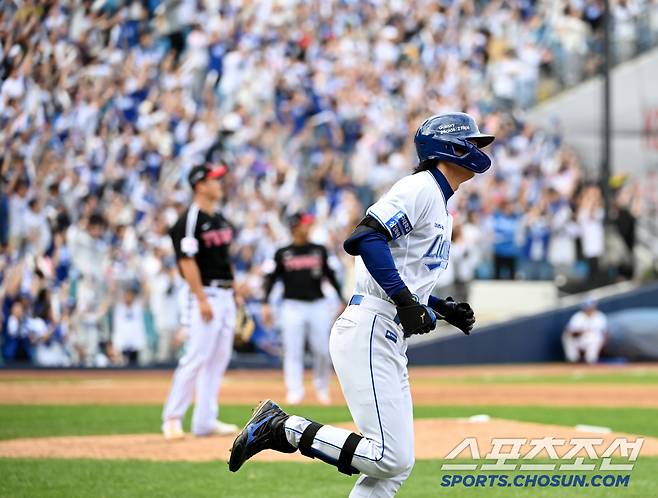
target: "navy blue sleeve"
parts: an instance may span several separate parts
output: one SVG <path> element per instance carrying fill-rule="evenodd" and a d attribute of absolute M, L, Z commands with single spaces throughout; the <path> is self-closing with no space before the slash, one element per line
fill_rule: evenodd
<path fill-rule="evenodd" d="M 360 255 L 367 269 L 372 276 L 389 297 L 393 296 L 403 289 L 406 289 L 406 285 L 402 280 L 396 267 L 385 234 L 373 230 L 369 230 L 359 233 L 357 237 L 352 237 L 345 242 L 345 247 L 350 249 L 348 252 L 353 255 Z"/>
<path fill-rule="evenodd" d="M 454 301 L 447 301 L 438 297 L 430 295 L 428 301 L 428 305 L 438 314 L 438 318 L 443 319 L 452 311 L 454 311 L 456 304 Z"/>
<path fill-rule="evenodd" d="M 428 304 L 431 308 L 436 309 L 436 307 L 442 300 L 437 297 L 430 295 L 428 299 Z"/>

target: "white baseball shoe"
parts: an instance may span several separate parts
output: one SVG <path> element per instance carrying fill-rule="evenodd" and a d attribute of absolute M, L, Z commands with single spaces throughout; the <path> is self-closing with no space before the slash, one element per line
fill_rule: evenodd
<path fill-rule="evenodd" d="M 165 440 L 175 440 L 184 438 L 185 436 L 180 419 L 169 419 L 164 422 L 162 426 L 162 430 Z"/>
<path fill-rule="evenodd" d="M 302 394 L 294 394 L 288 393 L 286 396 L 286 403 L 289 405 L 299 405 L 303 401 L 304 395 Z"/>
<path fill-rule="evenodd" d="M 316 395 L 318 402 L 322 405 L 326 406 L 331 404 L 331 399 L 330 395 L 328 391 L 321 391 L 316 393 Z"/>
<path fill-rule="evenodd" d="M 238 426 L 233 424 L 225 423 L 217 419 L 213 428 L 210 433 L 205 435 L 213 435 L 224 436 L 236 434 L 239 430 Z"/>

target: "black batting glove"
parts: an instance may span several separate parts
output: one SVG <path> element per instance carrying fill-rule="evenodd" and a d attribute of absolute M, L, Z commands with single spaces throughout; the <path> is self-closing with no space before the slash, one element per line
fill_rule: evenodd
<path fill-rule="evenodd" d="M 404 336 L 407 338 L 413 335 L 425 334 L 433 330 L 436 326 L 437 317 L 433 309 L 428 306 L 420 304 L 406 287 L 393 296 L 392 299 L 396 305 L 398 318 L 404 331 Z"/>
<path fill-rule="evenodd" d="M 444 300 L 440 299 L 432 307 L 445 321 L 458 328 L 465 334 L 469 335 L 475 323 L 474 311 L 468 303 L 464 302 L 456 303 L 452 297 L 449 297 Z"/>
<path fill-rule="evenodd" d="M 433 330 L 436 326 L 437 317 L 435 313 L 430 307 L 420 304 L 397 307 L 398 318 L 404 330 L 404 336 L 408 338 L 413 335 L 425 334 Z"/>

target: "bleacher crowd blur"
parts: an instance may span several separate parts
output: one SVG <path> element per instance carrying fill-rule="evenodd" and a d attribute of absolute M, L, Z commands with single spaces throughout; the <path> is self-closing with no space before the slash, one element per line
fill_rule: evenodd
<path fill-rule="evenodd" d="M 438 1 L 432 0 L 386 1 L 108 0 L 82 1 L 7 0 L 0 3 L 0 264 L 2 308 L 1 352 L 5 362 L 27 361 L 42 365 L 114 365 L 126 362 L 116 338 L 127 334 L 142 363 L 172 361 L 185 333 L 178 329 L 177 290 L 181 284 L 166 231 L 191 198 L 185 175 L 194 164 L 223 161 L 230 166 L 224 210 L 238 228 L 234 255 L 240 293 L 249 301 L 259 299 L 263 264 L 288 237 L 285 215 L 306 208 L 316 215 L 314 239 L 329 246 L 342 279 L 349 281 L 350 262 L 340 244 L 372 201 L 415 165 L 412 134 L 425 116 L 450 110 L 469 111 L 497 138 L 490 151 L 496 167 L 461 190 L 450 202 L 455 219 L 450 269 L 441 285 L 465 294 L 473 278 L 542 279 L 560 282 L 639 278 L 655 270 L 655 227 L 650 226 L 658 211 L 658 178 L 615 178 L 611 225 L 605 230 L 602 191 L 595 174 L 584 169 L 575 153 L 563 144 L 559 129 L 539 130 L 524 122 L 523 109 L 598 72 L 602 54 L 601 1 Z M 658 42 L 658 2 L 654 0 L 613 0 L 615 60 L 622 62 Z"/>

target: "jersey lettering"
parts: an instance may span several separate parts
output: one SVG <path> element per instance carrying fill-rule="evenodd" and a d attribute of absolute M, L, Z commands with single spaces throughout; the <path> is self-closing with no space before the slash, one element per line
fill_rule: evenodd
<path fill-rule="evenodd" d="M 203 239 L 205 247 L 214 247 L 219 246 L 230 243 L 232 239 L 232 230 L 229 228 L 221 228 L 201 233 L 201 238 Z"/>
<path fill-rule="evenodd" d="M 308 255 L 300 255 L 284 257 L 283 264 L 286 270 L 287 271 L 310 270 L 315 269 L 319 269 L 322 267 L 323 261 L 321 256 L 317 254 L 310 254 Z"/>
<path fill-rule="evenodd" d="M 433 241 L 428 250 L 422 257 L 433 260 L 434 261 L 425 264 L 429 270 L 434 270 L 438 268 L 444 269 L 447 268 L 451 244 L 449 240 L 444 240 L 444 234 L 439 234 Z"/>

